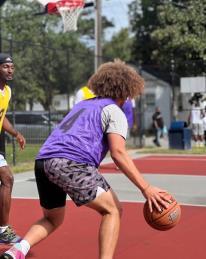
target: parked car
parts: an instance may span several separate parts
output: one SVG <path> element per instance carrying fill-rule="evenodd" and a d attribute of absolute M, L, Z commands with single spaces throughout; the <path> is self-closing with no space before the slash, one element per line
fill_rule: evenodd
<path fill-rule="evenodd" d="M 6 116 L 12 124 L 14 124 L 16 129 L 23 134 L 23 135 L 26 139 L 27 143 L 43 143 L 50 133 L 55 127 L 55 123 L 49 119 L 48 112 L 17 112 L 13 113 L 11 112 L 7 112 Z M 9 134 L 6 133 L 6 142 L 10 142 L 12 138 Z"/>

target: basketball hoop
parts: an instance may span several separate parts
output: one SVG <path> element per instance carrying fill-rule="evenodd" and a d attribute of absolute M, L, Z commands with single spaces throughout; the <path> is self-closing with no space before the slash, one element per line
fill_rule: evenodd
<path fill-rule="evenodd" d="M 77 24 L 78 18 L 84 7 L 84 0 L 61 0 L 63 1 L 58 1 L 56 4 L 57 9 L 62 18 L 64 27 L 64 32 L 72 31 L 76 31 L 77 29 Z"/>

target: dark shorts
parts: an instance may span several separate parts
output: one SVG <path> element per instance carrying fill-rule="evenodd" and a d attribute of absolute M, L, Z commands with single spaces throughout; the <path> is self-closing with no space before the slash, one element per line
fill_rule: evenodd
<path fill-rule="evenodd" d="M 98 187 L 101 187 L 104 191 L 108 191 L 110 188 L 110 186 L 104 178 L 98 171 L 96 167 L 85 164 L 81 164 L 64 158 L 51 158 L 53 159 L 41 160 L 36 160 L 35 165 L 35 173 L 38 191 L 39 192 L 40 202 L 41 206 L 47 209 L 51 209 L 65 206 L 67 193 L 77 206 L 80 206 L 88 203 L 96 198 L 97 194 Z"/>

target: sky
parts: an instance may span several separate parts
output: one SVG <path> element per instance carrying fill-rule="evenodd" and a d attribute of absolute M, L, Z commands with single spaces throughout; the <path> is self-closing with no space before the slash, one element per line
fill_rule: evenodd
<path fill-rule="evenodd" d="M 101 0 L 102 10 L 102 15 L 104 15 L 105 16 L 115 24 L 115 27 L 111 29 L 107 29 L 107 31 L 106 38 L 109 39 L 111 38 L 113 34 L 117 33 L 121 28 L 127 27 L 129 23 L 128 20 L 128 4 L 132 2 L 134 0 Z M 36 0 L 43 4 L 45 4 L 49 2 L 55 2 L 58 0 Z M 85 2 L 91 2 L 96 0 L 85 0 Z"/>
<path fill-rule="evenodd" d="M 128 22 L 128 4 L 132 2 L 134 0 L 102 0 L 102 14 L 108 18 L 108 19 L 113 21 L 115 25 L 115 28 L 113 29 L 108 29 L 107 32 L 107 38 L 110 38 L 113 34 L 117 32 L 122 28 L 127 27 L 129 23 Z"/>

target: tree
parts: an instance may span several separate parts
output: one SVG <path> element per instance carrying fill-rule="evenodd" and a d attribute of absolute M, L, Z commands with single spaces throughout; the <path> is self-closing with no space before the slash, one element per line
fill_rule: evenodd
<path fill-rule="evenodd" d="M 206 71 L 204 62 L 206 59 L 206 47 L 205 43 L 206 39 L 206 0 L 189 0 L 187 1 L 165 1 L 164 5 L 159 6 L 158 11 L 158 19 L 160 23 L 156 29 L 152 33 L 152 37 L 158 45 L 157 49 L 153 51 L 154 58 L 159 60 L 160 63 L 165 64 L 170 64 L 170 60 L 173 59 L 175 63 L 176 70 L 179 76 L 192 76 L 199 75 Z"/>
<path fill-rule="evenodd" d="M 18 108 L 24 108 L 25 103 L 29 101 L 31 108 L 35 101 L 40 102 L 47 111 L 50 107 L 53 96 L 57 93 L 65 93 L 70 94 L 77 88 L 84 84 L 93 71 L 93 51 L 82 42 L 79 32 L 67 34 L 62 33 L 62 21 L 56 16 L 50 16 L 46 15 L 40 16 L 34 16 L 33 14 L 38 11 L 39 7 L 37 3 L 25 0 L 6 1 L 3 10 L 2 29 L 3 47 L 3 51 L 9 52 L 11 48 L 10 46 L 11 41 L 7 40 L 9 34 L 12 36 L 12 50 L 16 66 L 16 70 L 14 83 L 15 89 L 15 100 Z"/>
<path fill-rule="evenodd" d="M 152 65 L 156 62 L 152 58 L 152 53 L 157 47 L 157 45 L 151 37 L 151 34 L 159 24 L 157 17 L 157 6 L 163 1 L 155 0 L 157 1 L 149 0 L 141 0 L 137 1 L 133 1 L 129 6 L 129 15 L 130 19 L 131 29 L 134 35 L 134 38 L 132 50 L 132 55 L 134 63 L 139 63 L 147 65 Z"/>
<path fill-rule="evenodd" d="M 104 59 L 108 60 L 112 60 L 115 58 L 119 58 L 124 61 L 127 62 L 131 60 L 131 49 L 133 41 L 134 40 L 130 37 L 129 32 L 127 28 L 124 28 L 118 33 L 114 36 L 112 38 L 110 42 L 105 43 L 103 50 L 103 53 Z"/>
<path fill-rule="evenodd" d="M 16 107 L 23 109 L 28 101 L 31 109 L 34 102 L 40 102 L 47 111 L 50 108 L 53 96 L 59 93 L 70 95 L 78 88 L 85 84 L 93 72 L 94 68 L 94 51 L 90 45 L 84 42 L 85 37 L 90 44 L 94 38 L 94 19 L 89 16 L 80 16 L 78 23 L 78 31 L 69 33 L 62 33 L 62 20 L 57 15 L 50 15 L 34 16 L 34 14 L 39 12 L 39 5 L 37 1 L 27 0 L 7 0 L 3 7 L 2 11 L 3 17 L 1 26 L 3 42 L 3 51 L 8 52 L 11 50 L 11 41 L 8 40 L 8 35 L 12 36 L 12 53 L 15 61 L 16 69 L 14 82 Z M 103 30 L 114 25 L 103 16 Z"/>
<path fill-rule="evenodd" d="M 134 62 L 143 64 L 145 68 L 152 71 L 156 70 L 160 76 L 167 80 L 171 80 L 171 71 L 174 66 L 175 72 L 175 80 L 177 81 L 180 76 L 196 75 L 200 75 L 205 72 L 206 46 L 205 47 L 206 24 L 205 20 L 206 12 L 206 0 L 163 0 L 161 1 L 143 0 L 133 1 L 130 6 L 130 22 L 134 36 L 133 52 Z"/>

